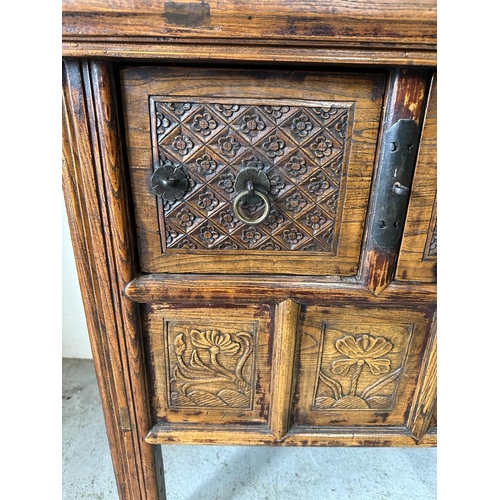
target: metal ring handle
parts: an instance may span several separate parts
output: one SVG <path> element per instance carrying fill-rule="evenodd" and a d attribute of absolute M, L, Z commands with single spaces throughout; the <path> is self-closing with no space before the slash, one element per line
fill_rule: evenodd
<path fill-rule="evenodd" d="M 247 224 L 254 225 L 258 224 L 263 221 L 268 217 L 271 207 L 271 205 L 266 195 L 258 190 L 254 190 L 254 194 L 261 198 L 264 201 L 265 207 L 264 213 L 258 218 L 253 220 L 247 218 L 242 215 L 238 207 L 240 201 L 244 197 L 251 193 L 249 189 L 241 191 L 234 200 L 233 205 L 234 210 L 236 217 L 242 221 Z"/>

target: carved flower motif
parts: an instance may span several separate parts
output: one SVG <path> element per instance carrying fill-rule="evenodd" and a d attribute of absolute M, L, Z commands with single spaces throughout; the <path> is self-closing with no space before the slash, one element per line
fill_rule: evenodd
<path fill-rule="evenodd" d="M 347 130 L 348 116 L 347 114 L 344 114 L 338 121 L 335 125 L 335 129 L 338 133 L 338 134 L 341 138 L 345 139 Z"/>
<path fill-rule="evenodd" d="M 245 159 L 241 161 L 242 167 L 242 169 L 247 168 L 256 168 L 260 170 L 264 169 L 264 165 L 263 164 L 257 157 L 253 156 L 250 157 Z"/>
<path fill-rule="evenodd" d="M 248 228 L 243 231 L 240 237 L 241 239 L 244 243 L 255 244 L 262 236 L 262 234 L 254 228 Z"/>
<path fill-rule="evenodd" d="M 212 158 L 209 154 L 205 154 L 196 160 L 196 162 L 198 169 L 198 171 L 204 175 L 208 175 L 213 173 L 217 168 L 217 164 Z"/>
<path fill-rule="evenodd" d="M 195 244 L 187 238 L 184 238 L 177 246 L 177 248 L 186 249 L 192 250 L 197 248 Z"/>
<path fill-rule="evenodd" d="M 320 117 L 324 120 L 326 120 L 334 116 L 339 112 L 339 108 L 335 108 L 334 106 L 329 106 L 331 107 L 318 107 L 312 108 L 314 113 Z"/>
<path fill-rule="evenodd" d="M 277 228 L 277 226 L 283 222 L 284 220 L 283 216 L 278 212 L 274 209 L 272 209 L 269 214 L 267 218 L 264 222 L 264 224 L 273 230 Z"/>
<path fill-rule="evenodd" d="M 285 168 L 291 177 L 295 177 L 306 172 L 307 168 L 306 164 L 304 159 L 298 156 L 294 156 L 285 164 Z"/>
<path fill-rule="evenodd" d="M 301 197 L 298 193 L 297 193 L 286 199 L 285 205 L 288 210 L 290 210 L 295 213 L 298 213 L 306 204 L 307 203 L 305 199 Z"/>
<path fill-rule="evenodd" d="M 258 114 L 253 114 L 251 115 L 244 116 L 240 127 L 245 134 L 249 134 L 253 136 L 257 135 L 259 131 L 266 129 L 266 124 Z"/>
<path fill-rule="evenodd" d="M 221 154 L 232 158 L 236 155 L 241 146 L 235 139 L 233 135 L 227 135 L 218 139 L 218 143 L 220 148 Z"/>
<path fill-rule="evenodd" d="M 285 186 L 285 184 L 278 175 L 275 175 L 269 178 L 270 184 L 270 188 L 269 193 L 276 197 Z"/>
<path fill-rule="evenodd" d="M 222 333 L 218 330 L 208 330 L 204 332 L 196 330 L 191 330 L 190 335 L 193 346 L 197 348 L 208 349 L 214 354 L 222 352 L 231 356 L 236 354 L 240 348 L 240 344 L 232 340 L 230 334 L 226 333 Z"/>
<path fill-rule="evenodd" d="M 195 215 L 186 208 L 184 208 L 178 213 L 177 218 L 179 224 L 185 228 L 192 226 L 195 219 Z"/>
<path fill-rule="evenodd" d="M 235 175 L 230 172 L 228 172 L 222 175 L 221 175 L 220 179 L 217 185 L 227 193 L 231 193 L 234 192 Z"/>
<path fill-rule="evenodd" d="M 281 249 L 278 245 L 272 242 L 267 242 L 259 247 L 259 250 L 271 250 L 276 251 Z"/>
<path fill-rule="evenodd" d="M 173 343 L 175 351 L 178 356 L 182 355 L 186 349 L 186 343 L 183 334 L 178 334 L 175 338 Z"/>
<path fill-rule="evenodd" d="M 331 140 L 327 139 L 323 136 L 319 136 L 310 144 L 310 148 L 316 157 L 321 158 L 332 155 L 332 147 L 333 145 Z"/>
<path fill-rule="evenodd" d="M 333 373 L 345 375 L 349 372 L 351 366 L 356 365 L 361 366 L 367 364 L 374 375 L 388 372 L 390 368 L 390 359 L 379 359 L 384 355 L 388 353 L 393 347 L 392 343 L 382 337 L 375 337 L 368 334 L 364 334 L 359 336 L 348 335 L 336 341 L 335 344 L 336 349 L 349 359 L 344 359 L 333 361 L 332 366 Z"/>
<path fill-rule="evenodd" d="M 230 209 L 223 211 L 219 214 L 219 220 L 222 225 L 226 227 L 231 229 L 235 227 L 237 223 L 237 220 L 235 216 L 232 211 Z"/>
<path fill-rule="evenodd" d="M 215 109 L 220 112 L 226 117 L 228 118 L 230 117 L 241 108 L 240 107 L 239 105 L 229 105 L 215 104 Z"/>
<path fill-rule="evenodd" d="M 287 106 L 265 106 L 264 110 L 276 119 L 278 119 L 282 117 L 282 116 L 290 111 L 290 108 Z"/>
<path fill-rule="evenodd" d="M 321 173 L 316 176 L 310 178 L 309 184 L 307 186 L 308 191 L 313 194 L 317 196 L 321 196 L 325 190 L 329 188 L 330 184 L 322 173 Z"/>
<path fill-rule="evenodd" d="M 317 229 L 321 227 L 326 221 L 326 219 L 319 210 L 317 210 L 312 213 L 307 214 L 306 219 L 306 224 L 313 229 Z"/>
<path fill-rule="evenodd" d="M 167 244 L 170 244 L 178 235 L 178 234 L 174 229 L 170 229 L 166 231 L 165 236 Z"/>
<path fill-rule="evenodd" d="M 164 115 L 160 112 L 156 112 L 156 120 L 157 134 L 160 135 L 164 134 L 168 128 L 171 124 L 170 120 Z"/>
<path fill-rule="evenodd" d="M 330 210 L 332 213 L 336 213 L 338 205 L 338 189 L 329 200 L 328 199 L 327 205 Z"/>
<path fill-rule="evenodd" d="M 212 224 L 208 224 L 205 226 L 201 227 L 200 231 L 200 235 L 201 239 L 205 241 L 208 244 L 212 244 L 219 236 L 219 234 L 216 229 Z"/>
<path fill-rule="evenodd" d="M 192 124 L 192 129 L 200 133 L 205 136 L 210 135 L 212 131 L 217 127 L 217 122 L 213 118 L 213 116 L 207 112 L 202 114 L 197 114 L 194 116 L 194 120 Z"/>
<path fill-rule="evenodd" d="M 205 191 L 205 192 L 199 195 L 198 199 L 198 203 L 197 203 L 199 207 L 209 211 L 213 210 L 219 203 L 218 199 L 217 199 L 213 193 L 209 191 Z"/>
<path fill-rule="evenodd" d="M 183 155 L 185 155 L 194 147 L 193 143 L 189 137 L 187 136 L 182 134 L 175 137 L 172 146 L 176 151 Z"/>
<path fill-rule="evenodd" d="M 285 144 L 283 140 L 279 139 L 276 135 L 272 135 L 267 138 L 263 144 L 263 147 L 267 153 L 269 157 L 274 158 L 277 156 L 282 156 L 284 153 Z"/>
<path fill-rule="evenodd" d="M 292 120 L 291 129 L 292 132 L 302 138 L 306 137 L 312 129 L 313 125 L 310 120 L 306 114 L 301 114 L 300 116 L 295 118 Z"/>
<path fill-rule="evenodd" d="M 300 240 L 304 238 L 304 236 L 297 228 L 293 227 L 292 228 L 288 230 L 288 229 L 283 232 L 283 236 L 285 240 L 286 241 L 290 244 L 295 244 L 299 242 Z"/>
<path fill-rule="evenodd" d="M 167 107 L 174 112 L 177 116 L 181 116 L 187 112 L 192 107 L 190 103 L 174 102 L 176 103 L 169 103 L 168 102 Z"/>
<path fill-rule="evenodd" d="M 222 250 L 238 250 L 238 246 L 233 242 L 231 241 L 225 241 L 219 245 L 218 246 L 219 249 Z"/>

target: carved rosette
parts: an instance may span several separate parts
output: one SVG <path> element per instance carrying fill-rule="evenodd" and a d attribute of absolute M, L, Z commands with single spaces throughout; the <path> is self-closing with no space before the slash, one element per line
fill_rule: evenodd
<path fill-rule="evenodd" d="M 230 102 L 198 103 L 194 98 L 177 103 L 156 97 L 152 107 L 151 124 L 153 128 L 154 147 L 156 168 L 166 161 L 182 166 L 189 178 L 190 186 L 184 197 L 174 203 L 164 202 L 163 213 L 166 228 L 163 237 L 167 249 L 213 250 L 241 250 L 258 249 L 264 251 L 306 251 L 335 253 L 339 229 L 338 216 L 341 200 L 345 152 L 349 145 L 353 115 L 351 104 L 333 104 L 329 106 L 257 105 Z M 267 220 L 251 230 L 234 215 L 232 208 L 233 199 L 237 195 L 234 184 L 237 174 L 245 167 L 254 167 L 265 171 L 271 185 L 269 194 L 272 210 Z M 245 212 L 256 218 L 262 213 L 264 203 L 259 198 L 252 204 L 243 202 Z"/>

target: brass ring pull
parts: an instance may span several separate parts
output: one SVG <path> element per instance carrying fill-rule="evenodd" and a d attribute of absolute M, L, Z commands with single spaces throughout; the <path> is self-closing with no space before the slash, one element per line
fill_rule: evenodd
<path fill-rule="evenodd" d="M 249 219 L 241 214 L 238 206 L 240 201 L 246 196 L 251 194 L 251 190 L 247 189 L 240 192 L 236 197 L 233 202 L 234 212 L 237 218 L 243 222 L 247 224 L 254 225 L 258 224 L 263 221 L 268 217 L 271 207 L 271 205 L 266 195 L 258 190 L 253 190 L 253 194 L 256 195 L 264 201 L 265 207 L 264 213 L 256 219 Z"/>

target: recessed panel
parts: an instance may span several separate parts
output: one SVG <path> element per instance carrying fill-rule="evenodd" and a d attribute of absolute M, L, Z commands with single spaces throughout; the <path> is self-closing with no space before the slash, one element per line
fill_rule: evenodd
<path fill-rule="evenodd" d="M 271 332 L 270 306 L 259 306 L 216 308 L 177 308 L 166 305 L 152 305 L 145 308 L 145 326 L 148 343 L 150 377 L 152 382 L 153 404 L 158 421 L 174 423 L 238 424 L 266 424 L 269 412 Z"/>

